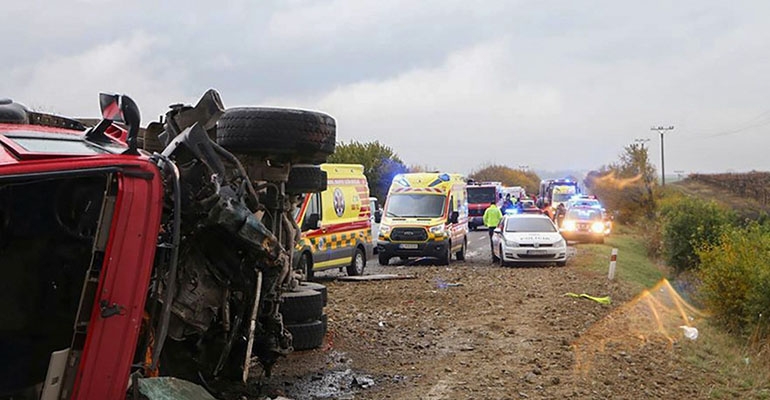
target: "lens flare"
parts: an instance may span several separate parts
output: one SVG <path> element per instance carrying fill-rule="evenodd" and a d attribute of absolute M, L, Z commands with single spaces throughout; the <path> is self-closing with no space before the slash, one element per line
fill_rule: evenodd
<path fill-rule="evenodd" d="M 618 307 L 591 327 L 572 344 L 575 355 L 575 371 L 585 374 L 590 371 L 593 360 L 610 347 L 614 350 L 629 349 L 655 343 L 672 349 L 674 343 L 683 337 L 682 326 L 693 327 L 707 315 L 689 304 L 680 296 L 667 280 L 663 279 L 651 289 L 644 291 L 627 303 Z"/>

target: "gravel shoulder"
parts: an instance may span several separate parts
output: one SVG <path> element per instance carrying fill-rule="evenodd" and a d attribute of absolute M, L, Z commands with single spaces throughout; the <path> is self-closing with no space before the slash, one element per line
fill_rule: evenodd
<path fill-rule="evenodd" d="M 626 285 L 608 282 L 605 276 L 583 270 L 573 257 L 567 267 L 501 268 L 488 261 L 488 255 L 479 254 L 471 260 L 452 263 L 449 267 L 427 266 L 394 266 L 370 268 L 368 273 L 393 273 L 415 275 L 415 279 L 360 282 L 335 281 L 336 271 L 321 278 L 328 287 L 329 303 L 326 310 L 329 320 L 329 330 L 323 348 L 293 354 L 276 364 L 273 377 L 264 381 L 267 393 L 298 399 L 329 398 L 383 399 L 437 399 L 602 398 L 625 399 L 654 398 L 705 398 L 707 388 L 697 379 L 688 378 L 702 373 L 683 360 L 681 353 L 682 333 L 659 323 L 647 301 L 634 300 L 636 294 Z M 587 299 L 564 296 L 565 292 L 584 293 L 596 296 L 611 296 L 612 304 L 607 306 Z"/>

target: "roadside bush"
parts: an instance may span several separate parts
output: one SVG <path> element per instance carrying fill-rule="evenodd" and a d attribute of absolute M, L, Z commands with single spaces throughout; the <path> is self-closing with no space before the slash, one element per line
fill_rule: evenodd
<path fill-rule="evenodd" d="M 720 236 L 719 245 L 712 244 L 701 247 L 696 251 L 700 261 L 699 275 L 701 279 L 700 295 L 716 320 L 732 331 L 756 336 L 766 337 L 767 321 L 770 311 L 770 233 L 767 227 L 752 223 L 747 229 L 735 228 L 729 229 Z"/>
<path fill-rule="evenodd" d="M 659 212 L 661 222 L 662 254 L 665 260 L 677 273 L 699 267 L 699 258 L 696 249 L 706 246 L 712 246 L 718 244 L 721 236 L 730 225 L 733 218 L 732 212 L 712 201 L 705 201 L 689 197 L 677 197 L 661 202 Z"/>

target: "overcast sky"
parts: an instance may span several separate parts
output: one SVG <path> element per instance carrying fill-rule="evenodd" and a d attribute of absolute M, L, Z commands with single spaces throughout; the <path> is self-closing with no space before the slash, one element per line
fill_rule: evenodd
<path fill-rule="evenodd" d="M 675 1 L 349 0 L 314 0 L 202 2 L 82 0 L 34 1 L 4 2 L 0 23 L 0 43 L 5 49 L 0 69 L 0 93 L 33 108 L 73 116 L 97 116 L 99 91 L 127 93 L 139 103 L 145 123 L 160 116 L 170 103 L 193 102 L 208 88 L 218 89 L 226 105 L 272 105 L 321 110 L 337 118 L 339 140 L 379 141 L 392 147 L 406 163 L 466 173 L 487 163 L 502 163 L 514 167 L 525 165 L 540 170 L 592 169 L 616 160 L 624 146 L 645 137 L 659 169 L 660 140 L 652 125 L 676 126 L 665 138 L 666 171 L 705 172 L 768 170 L 770 139 L 770 1 L 679 0 Z"/>

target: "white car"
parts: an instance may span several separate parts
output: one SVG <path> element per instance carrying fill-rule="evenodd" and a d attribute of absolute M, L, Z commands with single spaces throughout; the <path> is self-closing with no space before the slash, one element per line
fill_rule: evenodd
<path fill-rule="evenodd" d="M 492 238 L 493 248 L 493 260 L 504 266 L 515 263 L 528 264 L 554 264 L 565 267 L 567 259 L 567 243 L 552 220 L 545 215 L 529 214 L 518 214 L 516 215 L 507 215 L 495 230 Z"/>

